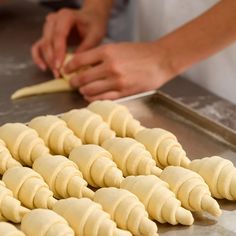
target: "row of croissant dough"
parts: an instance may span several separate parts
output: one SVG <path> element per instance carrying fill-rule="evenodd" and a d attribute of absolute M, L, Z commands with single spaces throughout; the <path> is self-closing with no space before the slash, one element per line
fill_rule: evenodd
<path fill-rule="evenodd" d="M 55 236 L 75 235 L 80 236 L 124 236 L 128 235 L 147 236 L 153 236 L 158 235 L 156 225 L 152 220 L 162 223 L 192 225 L 194 220 L 191 212 L 207 212 L 218 217 L 221 213 L 219 205 L 213 197 L 221 199 L 236 200 L 236 169 L 230 161 L 217 156 L 190 161 L 176 137 L 168 131 L 158 128 L 149 129 L 141 126 L 139 121 L 135 120 L 131 114 L 125 106 L 109 101 L 97 101 L 90 104 L 87 108 L 69 111 L 59 117 L 50 115 L 37 117 L 30 121 L 28 126 L 20 123 L 8 123 L 0 127 L 0 173 L 2 177 L 0 184 L 0 220 L 21 223 L 21 231 L 17 230 L 14 226 L 8 223 L 0 222 L 0 235 Z M 95 192 L 88 188 L 88 184 L 99 190 Z"/>

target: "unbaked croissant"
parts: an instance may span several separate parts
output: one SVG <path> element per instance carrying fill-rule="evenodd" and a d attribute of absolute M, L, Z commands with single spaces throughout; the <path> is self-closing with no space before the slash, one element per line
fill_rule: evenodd
<path fill-rule="evenodd" d="M 225 198 L 229 200 L 236 200 L 236 169 L 232 162 L 229 160 L 222 158 L 218 156 L 213 156 L 211 157 L 207 157 L 202 159 L 198 159 L 194 160 L 190 163 L 189 168 L 197 173 L 202 176 L 202 177 L 208 185 L 210 190 L 212 194 L 215 198 L 221 199 Z"/>
<path fill-rule="evenodd" d="M 88 109 L 100 115 L 103 119 L 109 126 L 110 128 L 116 132 L 117 136 L 122 137 L 134 137 L 137 132 L 143 128 L 138 120 L 134 119 L 132 115 L 126 107 L 124 106 L 109 100 L 104 100 L 102 101 L 95 101 L 91 103 L 88 107 Z"/>
<path fill-rule="evenodd" d="M 94 198 L 94 201 L 102 205 L 104 211 L 110 214 L 111 218 L 117 223 L 118 227 L 125 230 L 129 230 L 133 235 L 140 236 L 153 236 L 157 235 L 157 227 L 155 223 L 148 218 L 148 214 L 146 211 L 144 206 L 139 200 L 136 196 L 127 190 L 112 187 L 108 188 L 102 188 L 96 191 Z"/>
<path fill-rule="evenodd" d="M 151 154 L 145 149 L 144 145 L 131 138 L 122 138 L 116 137 L 118 138 L 114 138 L 106 140 L 102 145 L 103 149 L 104 148 L 112 154 L 113 161 L 117 164 L 118 168 L 122 170 L 124 176 L 135 175 L 146 175 L 151 174 L 159 176 L 161 173 L 161 169 L 157 167 L 155 162 L 152 158 Z"/>
<path fill-rule="evenodd" d="M 91 186 L 96 187 L 119 187 L 122 180 L 123 180 L 123 176 L 121 170 L 117 168 L 116 164 L 112 160 L 112 155 L 101 147 L 93 144 L 89 144 L 87 145 L 83 145 L 72 150 L 69 156 L 69 159 L 76 163 L 83 175 L 85 179 Z"/>
<path fill-rule="evenodd" d="M 101 205 L 92 201 L 87 198 L 75 199 L 77 198 L 67 198 L 69 199 L 60 200 L 54 205 L 53 210 L 58 214 L 65 218 L 74 231 L 76 236 L 81 236 L 79 235 L 88 236 L 107 236 L 105 235 L 114 236 L 132 236 L 128 231 L 121 230 L 117 228 L 115 223 L 110 218 L 109 214 L 103 211 Z"/>
<path fill-rule="evenodd" d="M 3 236 L 25 236 L 25 235 L 22 231 L 18 230 L 15 226 L 9 223 L 5 222 L 0 222 L 0 235 Z"/>
<path fill-rule="evenodd" d="M 4 174 L 2 179 L 8 189 L 9 188 L 13 193 L 14 197 L 21 201 L 21 203 L 30 209 L 37 208 L 52 208 L 53 204 L 57 201 L 53 196 L 53 193 L 49 189 L 48 185 L 44 181 L 42 177 L 35 171 L 27 167 L 14 167 L 7 170 Z"/>
<path fill-rule="evenodd" d="M 220 208 L 216 200 L 212 198 L 209 188 L 201 176 L 194 172 L 185 168 L 176 166 L 169 166 L 164 169 L 161 174 L 160 178 L 164 181 L 168 183 L 170 188 L 175 194 L 177 198 L 181 201 L 183 207 L 191 211 L 198 211 L 200 212 L 205 211 L 215 216 L 220 216 L 221 212 Z"/>
<path fill-rule="evenodd" d="M 190 161 L 187 157 L 185 152 L 175 136 L 175 135 L 170 132 L 160 128 L 155 128 L 151 129 L 144 129 L 140 131 L 135 135 L 135 139 L 144 145 L 151 154 L 154 159 L 159 167 L 163 168 L 169 165 L 187 167 L 190 162 Z"/>
<path fill-rule="evenodd" d="M 30 210 L 24 207 L 22 207 L 20 201 L 19 201 L 13 197 L 13 194 L 10 189 L 6 188 L 6 187 L 3 181 L 0 181 L 0 221 L 3 220 L 8 220 L 15 223 L 20 223 L 22 219 L 22 218 L 26 213 L 30 211 Z"/>
<path fill-rule="evenodd" d="M 33 162 L 39 157 L 41 156 L 49 153 L 49 150 L 45 145 L 43 141 L 38 135 L 36 131 L 30 128 L 23 124 L 19 123 L 8 123 L 0 127 L 0 137 L 6 144 L 12 156 L 18 161 L 19 161 L 25 165 L 32 166 Z"/>
<path fill-rule="evenodd" d="M 127 177 L 123 180 L 120 187 L 126 189 L 135 194 L 144 205 L 151 218 L 156 220 L 161 223 L 165 223 L 167 222 L 173 225 L 180 223 L 184 225 L 192 225 L 194 220 L 192 216 L 191 212 L 181 207 L 181 202 L 176 198 L 174 193 L 169 189 L 168 184 L 157 177 L 153 175 L 145 176 L 131 176 Z"/>
<path fill-rule="evenodd" d="M 84 144 L 95 144 L 100 145 L 107 139 L 111 139 L 109 138 L 115 137 L 115 135 L 114 131 L 110 130 L 106 123 L 104 122 L 100 116 L 92 112 L 87 109 L 83 108 L 84 109 L 72 110 L 62 115 L 61 117 L 67 124 L 70 129 L 81 139 Z"/>
<path fill-rule="evenodd" d="M 33 169 L 41 175 L 49 186 L 49 187 L 53 192 L 55 197 L 58 198 L 79 197 L 77 198 L 86 197 L 93 198 L 94 192 L 87 187 L 87 182 L 83 178 L 81 173 L 78 169 L 76 164 L 63 156 L 44 156 L 46 157 L 41 157 L 36 160 L 33 165 Z"/>
<path fill-rule="evenodd" d="M 44 209 L 34 209 L 29 213 L 24 216 L 21 225 L 21 230 L 28 236 L 75 236 L 74 232 L 69 226 L 67 222 L 64 218 L 53 211 L 52 210 Z"/>
<path fill-rule="evenodd" d="M 65 155 L 63 156 L 68 156 L 72 149 L 76 147 L 81 145 L 81 140 L 77 137 L 74 135 L 73 131 L 69 129 L 64 121 L 56 116 L 50 115 L 46 115 L 48 116 L 40 116 L 33 119 L 29 122 L 29 127 L 30 127 L 36 130 L 39 135 L 54 154 Z"/>
<path fill-rule="evenodd" d="M 3 140 L 0 139 L 0 175 L 3 175 L 8 168 L 9 170 L 9 168 L 17 166 L 21 166 L 21 164 L 19 162 L 12 158 L 12 157 Z"/>

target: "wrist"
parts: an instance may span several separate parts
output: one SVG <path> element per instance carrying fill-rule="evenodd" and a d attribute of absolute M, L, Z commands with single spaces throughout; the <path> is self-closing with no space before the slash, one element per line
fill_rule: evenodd
<path fill-rule="evenodd" d="M 102 0 L 104 1 L 98 0 L 85 0 L 83 6 L 83 10 L 87 11 L 91 11 L 95 12 L 100 15 L 104 17 L 109 18 L 110 13 L 113 5 L 113 0 Z"/>
<path fill-rule="evenodd" d="M 159 40 L 157 41 L 151 42 L 151 49 L 153 53 L 154 51 L 154 60 L 157 67 L 157 69 L 162 71 L 162 76 L 165 81 L 163 82 L 166 82 L 170 80 L 178 75 L 184 71 L 184 69 L 175 61 L 179 60 L 173 55 L 175 54 L 173 50 L 174 46 L 174 44 L 170 45 L 168 44 L 170 43 L 164 40 Z"/>

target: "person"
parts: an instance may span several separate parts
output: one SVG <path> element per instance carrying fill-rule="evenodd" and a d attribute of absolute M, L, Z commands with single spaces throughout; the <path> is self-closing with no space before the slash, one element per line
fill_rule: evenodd
<path fill-rule="evenodd" d="M 100 45 L 106 33 L 107 26 L 111 10 L 113 4 L 113 0 L 85 0 L 82 8 L 78 10 L 73 10 L 63 9 L 56 13 L 49 14 L 44 25 L 43 34 L 41 38 L 32 46 L 32 56 L 34 61 L 42 70 L 51 69 L 56 77 L 60 72 L 67 49 L 67 42 L 71 32 L 75 30 L 79 35 L 80 42 L 75 51 L 75 55 L 71 61 L 62 68 L 65 73 L 71 73 L 83 66 L 92 65 L 90 68 L 79 75 L 74 76 L 71 81 L 72 87 L 78 87 L 81 94 L 89 101 L 93 101 L 99 99 L 116 99 L 125 96 L 158 88 L 177 76 L 190 68 L 195 64 L 215 54 L 233 43 L 236 39 L 236 28 L 235 24 L 236 0 L 222 0 L 200 15 L 160 38 L 142 42 L 123 42 Z"/>

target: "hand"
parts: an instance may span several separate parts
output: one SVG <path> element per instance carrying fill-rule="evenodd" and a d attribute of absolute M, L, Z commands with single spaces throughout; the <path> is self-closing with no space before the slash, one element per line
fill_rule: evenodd
<path fill-rule="evenodd" d="M 88 101 L 91 101 L 101 99 L 116 99 L 120 97 L 159 88 L 161 86 L 174 76 L 171 69 L 168 59 L 164 54 L 162 49 L 158 47 L 156 43 L 122 43 L 118 44 L 103 45 L 94 49 L 81 53 L 76 54 L 72 60 L 64 67 L 64 73 L 70 73 L 82 66 L 93 65 L 91 68 L 72 78 L 71 83 L 72 87 L 78 87 L 80 91 Z"/>
<path fill-rule="evenodd" d="M 49 14 L 46 19 L 43 29 L 43 34 L 41 38 L 32 46 L 32 56 L 35 63 L 43 70 L 50 68 L 53 72 L 56 77 L 59 75 L 59 70 L 64 60 L 66 52 L 67 46 L 67 42 L 70 34 L 74 29 L 79 34 L 80 44 L 76 51 L 83 51 L 92 48 L 100 43 L 105 34 L 107 19 L 108 18 L 106 13 L 102 13 L 101 9 L 89 8 L 88 7 L 81 10 L 73 10 L 65 9 L 61 10 L 56 13 Z"/>

